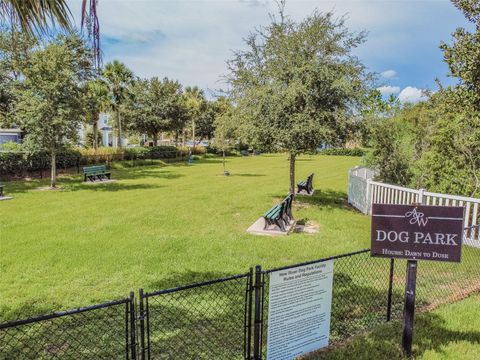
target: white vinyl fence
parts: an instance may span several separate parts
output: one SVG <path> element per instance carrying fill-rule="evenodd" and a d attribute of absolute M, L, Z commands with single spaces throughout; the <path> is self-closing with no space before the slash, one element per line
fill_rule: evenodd
<path fill-rule="evenodd" d="M 480 248 L 480 199 L 453 195 L 429 192 L 423 189 L 417 190 L 383 183 L 374 181 L 374 172 L 368 168 L 362 167 L 357 167 L 349 170 L 348 179 L 348 202 L 353 206 L 365 214 L 370 214 L 372 203 L 387 204 L 411 204 L 415 202 L 421 203 L 423 198 L 425 205 L 452 206 L 465 206 L 465 219 L 464 226 L 466 229 L 464 243 L 470 245 Z"/>

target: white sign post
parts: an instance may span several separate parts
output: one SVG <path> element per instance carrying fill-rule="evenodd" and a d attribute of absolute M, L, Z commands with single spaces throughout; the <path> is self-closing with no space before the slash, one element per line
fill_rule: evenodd
<path fill-rule="evenodd" d="M 329 341 L 333 277 L 333 260 L 278 271 L 270 273 L 268 324 L 267 347 L 267 360 L 290 360 L 307 353 L 328 346 Z"/>

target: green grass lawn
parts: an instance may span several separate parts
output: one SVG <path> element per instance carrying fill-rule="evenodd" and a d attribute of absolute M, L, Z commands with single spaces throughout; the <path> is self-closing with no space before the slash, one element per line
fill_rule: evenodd
<path fill-rule="evenodd" d="M 480 359 L 480 329 L 479 325 L 480 309 L 480 294 L 477 293 L 462 301 L 452 304 L 442 306 L 435 311 L 418 315 L 415 322 L 413 343 L 414 357 L 418 359 L 427 360 L 439 359 L 448 360 L 476 360 Z M 395 321 L 378 327 L 367 335 L 356 337 L 345 346 L 308 357 L 309 360 L 319 360 L 324 359 L 335 360 L 354 359 L 359 360 L 382 359 L 403 359 L 401 340 L 402 326 L 401 322 Z"/>
<path fill-rule="evenodd" d="M 347 169 L 359 163 L 359 158 L 334 156 L 302 156 L 297 163 L 297 179 L 304 178 L 311 172 L 315 173 L 314 184 L 317 190 L 315 197 L 299 201 L 293 210 L 296 219 L 309 219 L 320 225 L 318 234 L 293 234 L 287 237 L 260 237 L 247 234 L 246 229 L 267 209 L 286 195 L 288 188 L 288 162 L 285 155 L 263 155 L 256 157 L 228 158 L 228 168 L 232 175 L 224 178 L 220 159 L 203 160 L 193 165 L 176 164 L 126 168 L 117 167 L 112 176 L 118 182 L 96 185 L 82 184 L 81 176 L 66 176 L 59 179 L 64 191 L 42 191 L 37 189 L 48 182 L 39 180 L 6 183 L 6 191 L 15 198 L 0 203 L 0 316 L 5 319 L 86 305 L 126 296 L 128 292 L 142 287 L 150 291 L 191 282 L 244 272 L 256 264 L 269 268 L 362 249 L 369 246 L 369 218 L 350 208 L 346 204 Z"/>

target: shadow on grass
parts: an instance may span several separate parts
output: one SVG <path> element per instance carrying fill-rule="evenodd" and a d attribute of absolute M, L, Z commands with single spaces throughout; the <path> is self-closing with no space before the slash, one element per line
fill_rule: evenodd
<path fill-rule="evenodd" d="M 147 284 L 148 291 L 154 291 L 167 289 L 186 285 L 196 283 L 227 277 L 236 274 L 221 272 L 203 272 L 188 271 L 184 272 L 170 273 L 168 277 L 151 282 Z"/>
<path fill-rule="evenodd" d="M 347 345 L 310 355 L 304 358 L 309 360 L 332 359 L 355 359 L 359 360 L 382 359 L 405 359 L 401 347 L 402 322 L 396 321 L 378 327 L 368 334 L 360 337 L 356 339 Z M 445 347 L 451 343 L 464 342 L 480 347 L 480 331 L 453 331 L 446 328 L 444 319 L 440 316 L 434 313 L 424 313 L 417 316 L 415 320 L 413 345 L 414 357 L 421 357 L 426 351 L 431 350 L 442 353 Z"/>
<path fill-rule="evenodd" d="M 348 204 L 347 196 L 346 192 L 328 189 L 316 189 L 313 196 L 296 195 L 295 199 L 297 203 L 303 204 L 307 204 L 317 206 L 326 209 L 339 209 L 355 211 Z"/>
<path fill-rule="evenodd" d="M 125 184 L 117 182 L 112 182 L 108 183 L 100 183 L 86 184 L 84 183 L 67 188 L 66 191 L 88 190 L 110 192 L 140 190 L 160 188 L 163 187 L 158 185 L 142 184 Z"/>
<path fill-rule="evenodd" d="M 246 173 L 234 173 L 232 174 L 229 175 L 233 177 L 239 176 L 237 177 L 263 177 L 267 175 L 263 174 L 247 173 Z"/>

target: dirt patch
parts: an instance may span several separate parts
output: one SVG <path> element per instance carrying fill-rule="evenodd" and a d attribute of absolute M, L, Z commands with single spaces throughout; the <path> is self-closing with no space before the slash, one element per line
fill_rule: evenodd
<path fill-rule="evenodd" d="M 59 186 L 52 188 L 54 187 L 49 186 L 45 186 L 43 187 L 39 187 L 35 190 L 44 191 L 63 191 L 64 189 L 64 187 Z"/>
<path fill-rule="evenodd" d="M 313 234 L 318 233 L 320 229 L 320 225 L 316 222 L 312 220 L 309 220 L 305 222 L 299 222 L 295 227 L 295 232 L 305 233 L 309 234 Z"/>

